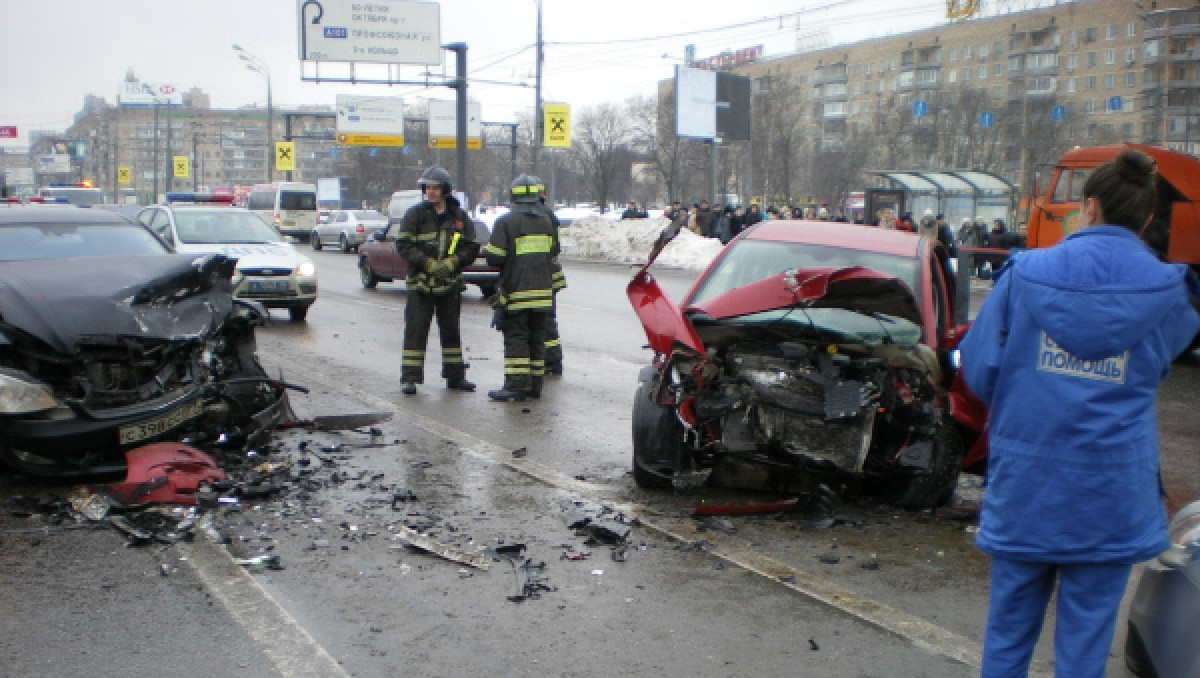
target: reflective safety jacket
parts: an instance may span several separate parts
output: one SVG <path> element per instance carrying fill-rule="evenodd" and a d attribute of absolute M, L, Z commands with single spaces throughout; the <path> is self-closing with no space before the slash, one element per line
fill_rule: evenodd
<path fill-rule="evenodd" d="M 406 284 L 408 290 L 440 296 L 463 288 L 461 271 L 473 262 L 478 255 L 480 248 L 473 223 L 454 196 L 446 196 L 446 211 L 439 215 L 435 210 L 433 203 L 423 201 L 409 208 L 404 215 L 396 243 L 397 250 L 407 263 Z M 427 261 L 439 261 L 447 257 L 454 257 L 454 273 L 448 277 L 435 276 L 426 272 Z"/>
<path fill-rule="evenodd" d="M 489 243 L 482 250 L 489 264 L 501 269 L 499 288 L 504 297 L 504 307 L 510 312 L 530 310 L 549 313 L 552 309 L 555 260 L 559 253 L 558 228 L 540 205 L 515 203 L 510 212 L 496 221 Z"/>
<path fill-rule="evenodd" d="M 1057 563 L 1133 563 L 1153 557 L 1167 546 L 1165 512 L 1160 494 L 1158 432 L 1155 409 L 1156 393 L 1174 358 L 1184 350 L 1200 328 L 1200 321 L 1188 298 L 1200 293 L 1200 287 L 1185 265 L 1162 263 L 1134 233 L 1118 226 L 1094 225 L 1072 234 L 1054 247 L 1018 253 L 1002 271 L 959 347 L 965 384 L 989 407 L 987 481 L 976 544 L 984 552 L 1012 560 Z"/>

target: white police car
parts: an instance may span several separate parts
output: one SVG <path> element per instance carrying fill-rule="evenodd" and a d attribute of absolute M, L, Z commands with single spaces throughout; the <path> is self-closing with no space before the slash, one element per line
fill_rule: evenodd
<path fill-rule="evenodd" d="M 221 253 L 238 259 L 233 281 L 236 298 L 256 301 L 268 308 L 286 308 L 293 322 L 303 321 L 317 296 L 317 278 L 314 264 L 261 218 L 248 210 L 232 207 L 232 195 L 168 193 L 166 203 L 147 207 L 139 212 L 138 218 L 177 252 Z"/>

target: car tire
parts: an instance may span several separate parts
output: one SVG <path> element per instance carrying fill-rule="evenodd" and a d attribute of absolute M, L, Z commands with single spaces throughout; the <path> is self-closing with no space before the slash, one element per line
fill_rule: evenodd
<path fill-rule="evenodd" d="M 672 408 L 660 406 L 654 402 L 654 381 L 645 381 L 640 384 L 634 396 L 632 420 L 633 453 L 632 458 L 632 473 L 637 486 L 644 489 L 671 489 L 673 476 L 682 469 L 683 439 L 683 430 Z"/>
<path fill-rule="evenodd" d="M 360 259 L 360 263 L 359 267 L 360 273 L 360 280 L 364 289 L 375 289 L 380 279 L 375 274 L 371 268 L 368 260 L 365 257 Z"/>
<path fill-rule="evenodd" d="M 295 323 L 304 322 L 306 318 L 310 306 L 301 306 L 299 307 L 292 307 L 288 309 L 290 320 Z"/>
<path fill-rule="evenodd" d="M 322 250 L 322 245 L 319 234 L 314 231 L 310 237 L 310 243 L 313 250 L 318 251 Z"/>
<path fill-rule="evenodd" d="M 948 503 L 953 497 L 965 452 L 965 447 L 956 423 L 948 423 L 942 427 L 933 440 L 933 458 L 930 470 L 900 475 L 892 486 L 894 491 L 893 503 L 900 508 L 913 509 L 929 509 L 941 507 Z"/>
<path fill-rule="evenodd" d="M 351 247 L 345 234 L 341 234 L 339 237 L 339 248 L 342 253 L 348 253 L 351 251 Z"/>

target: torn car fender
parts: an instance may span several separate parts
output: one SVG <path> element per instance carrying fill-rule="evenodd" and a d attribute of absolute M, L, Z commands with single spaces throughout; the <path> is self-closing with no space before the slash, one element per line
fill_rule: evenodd
<path fill-rule="evenodd" d="M 627 295 L 644 329 L 651 349 L 662 355 L 669 355 L 679 348 L 683 348 L 701 357 L 704 353 L 703 345 L 693 329 L 684 319 L 677 306 L 667 298 L 650 273 L 644 268 L 636 273 L 627 286 Z"/>

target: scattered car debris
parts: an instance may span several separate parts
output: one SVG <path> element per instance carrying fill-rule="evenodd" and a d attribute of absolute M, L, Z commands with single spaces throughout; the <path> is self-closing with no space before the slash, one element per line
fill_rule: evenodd
<path fill-rule="evenodd" d="M 535 562 L 520 555 L 513 555 L 508 558 L 514 569 L 517 581 L 517 594 L 506 597 L 509 602 L 522 602 L 526 600 L 540 598 L 541 593 L 557 591 L 557 588 L 546 583 L 547 579 L 545 572 L 546 564 L 542 562 Z"/>
<path fill-rule="evenodd" d="M 786 512 L 795 510 L 800 502 L 799 498 L 794 498 L 777 502 L 749 502 L 742 504 L 702 504 L 695 506 L 691 509 L 691 514 L 701 516 L 746 515 Z"/>
<path fill-rule="evenodd" d="M 478 553 L 473 553 L 443 544 L 410 528 L 403 526 L 396 526 L 397 533 L 393 538 L 403 540 L 408 546 L 429 552 L 449 560 L 474 567 L 485 571 L 489 568 L 491 560 L 488 556 Z"/>
<path fill-rule="evenodd" d="M 126 479 L 122 482 L 93 486 L 91 492 L 108 494 L 117 504 L 125 506 L 154 503 L 194 505 L 196 501 L 196 493 L 201 486 L 222 481 L 226 477 L 213 458 L 201 451 L 181 443 L 154 443 L 129 450 L 125 453 L 127 468 Z"/>
<path fill-rule="evenodd" d="M 311 419 L 301 420 L 285 420 L 278 425 L 279 429 L 298 428 L 305 428 L 317 431 L 341 431 L 352 430 L 392 420 L 394 413 L 388 412 L 315 416 Z"/>
<path fill-rule="evenodd" d="M 277 571 L 285 569 L 280 560 L 279 556 L 274 554 L 268 555 L 263 554 L 249 558 L 241 559 L 237 559 L 235 563 L 251 571 L 255 571 L 270 570 Z"/>
<path fill-rule="evenodd" d="M 418 500 L 417 495 L 410 489 L 405 489 L 394 492 L 391 499 L 391 509 L 394 511 L 400 510 L 402 504 L 410 502 L 414 502 Z"/>

